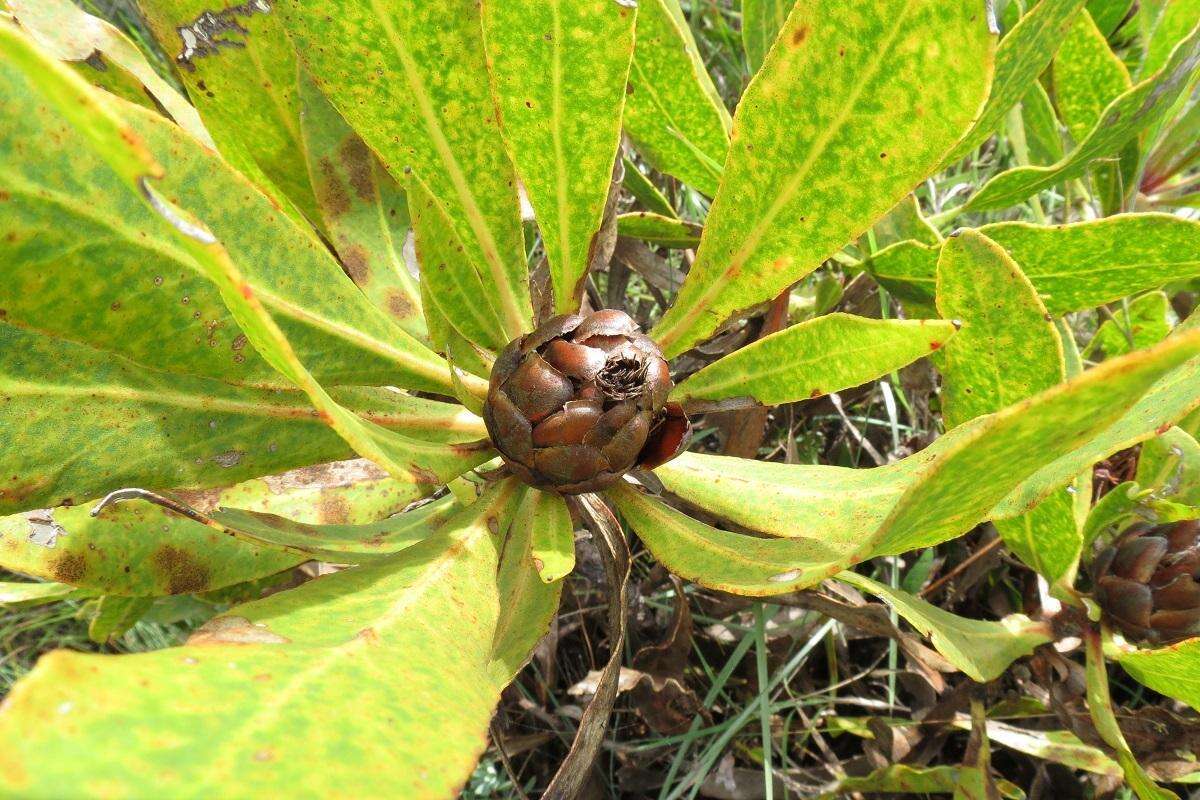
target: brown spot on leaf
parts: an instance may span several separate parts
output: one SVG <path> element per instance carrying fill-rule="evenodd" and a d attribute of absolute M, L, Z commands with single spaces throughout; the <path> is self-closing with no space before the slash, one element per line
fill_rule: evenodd
<path fill-rule="evenodd" d="M 350 510 L 344 498 L 339 494 L 335 494 L 322 492 L 319 499 L 319 520 L 325 524 L 346 524 L 349 520 Z"/>
<path fill-rule="evenodd" d="M 791 41 L 793 46 L 799 46 L 806 39 L 808 32 L 807 26 L 802 25 L 793 32 Z"/>
<path fill-rule="evenodd" d="M 326 157 L 322 157 L 318 163 L 321 179 L 314 188 L 322 205 L 327 212 L 334 216 L 342 216 L 350 210 L 350 199 L 346 189 L 332 162 Z"/>
<path fill-rule="evenodd" d="M 343 247 L 340 253 L 345 270 L 356 285 L 362 286 L 367 283 L 370 273 L 368 252 L 362 247 L 356 244 Z"/>
<path fill-rule="evenodd" d="M 387 300 L 387 305 L 388 309 L 393 316 L 399 319 L 406 319 L 412 316 L 414 312 L 413 305 L 403 293 L 396 291 L 388 293 Z"/>
<path fill-rule="evenodd" d="M 343 165 L 349 178 L 350 183 L 357 197 L 364 202 L 373 203 L 376 198 L 375 186 L 372 170 L 372 154 L 363 141 L 355 135 L 351 135 L 344 140 L 339 149 L 339 154 Z"/>
<path fill-rule="evenodd" d="M 52 567 L 52 573 L 56 581 L 70 585 L 78 585 L 86 574 L 87 568 L 86 560 L 82 554 L 74 553 L 65 553 L 55 561 Z"/>
<path fill-rule="evenodd" d="M 152 564 L 166 579 L 167 591 L 171 594 L 184 594 L 202 592 L 209 588 L 210 574 L 208 568 L 199 562 L 194 555 L 182 549 L 169 545 L 163 545 L 152 556 Z"/>
<path fill-rule="evenodd" d="M 24 479 L 14 474 L 9 481 L 0 484 L 0 505 L 7 503 L 18 503 L 23 502 L 46 487 L 50 482 L 50 478 L 46 476 Z"/>

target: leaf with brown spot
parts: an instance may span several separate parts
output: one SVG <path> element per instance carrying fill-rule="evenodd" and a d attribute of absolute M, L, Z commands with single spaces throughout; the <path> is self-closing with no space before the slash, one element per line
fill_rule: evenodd
<path fill-rule="evenodd" d="M 105 509 L 97 518 L 90 515 L 91 502 L 68 508 L 43 509 L 0 518 L 0 567 L 49 580 L 60 573 L 75 585 L 112 595 L 160 596 L 186 587 L 188 577 L 159 567 L 177 565 L 182 558 L 196 569 L 192 574 L 206 573 L 206 588 L 217 589 L 280 572 L 306 560 L 307 556 L 251 544 L 173 514 L 151 504 L 125 502 Z M 207 514 L 222 505 L 285 516 L 316 524 L 331 505 L 345 513 L 343 523 L 351 525 L 375 522 L 403 510 L 411 500 L 406 486 L 388 477 L 380 469 L 362 460 L 315 466 L 244 482 L 233 487 L 176 493 L 179 499 Z M 50 527 L 53 536 L 40 535 Z"/>
<path fill-rule="evenodd" d="M 300 106 L 297 84 L 297 59 L 277 15 L 266 0 L 234 7 L 245 11 L 234 16 L 225 3 L 214 4 L 211 0 L 140 0 L 139 5 L 161 47 L 179 66 L 177 74 L 225 158 L 240 171 L 255 180 L 298 220 L 320 221 L 312 189 L 304 168 L 304 146 L 300 132 Z M 236 23 L 236 46 L 214 47 L 207 51 L 197 47 L 190 48 L 181 31 L 203 26 L 202 15 L 228 13 Z"/>
<path fill-rule="evenodd" d="M 457 512 L 434 537 L 375 565 L 344 570 L 235 608 L 207 623 L 186 646 L 133 655 L 114 656 L 60 651 L 44 657 L 7 698 L 0 719 L 0 794 L 16 796 L 86 796 L 99 783 L 116 796 L 217 796 L 236 785 L 238 794 L 268 797 L 296 789 L 296 765 L 320 760 L 321 768 L 305 774 L 304 792 L 323 797 L 342 795 L 350 785 L 357 796 L 429 799 L 457 796 L 486 747 L 488 725 L 507 675 L 492 674 L 493 644 L 502 598 L 500 539 L 489 530 L 487 518 L 497 518 L 505 531 L 519 486 L 509 480 L 490 489 L 476 503 Z M 330 714 L 330 708 L 367 709 L 379 725 L 364 725 L 361 714 Z M 107 747 L 117 729 L 126 747 Z"/>
<path fill-rule="evenodd" d="M 406 198 L 400 186 L 305 73 L 300 76 L 299 98 L 303 112 L 299 120 L 310 175 L 325 228 L 347 274 L 374 305 L 392 317 L 405 331 L 426 342 L 429 332 L 422 316 L 419 286 L 406 261 L 404 249 L 410 229 Z"/>

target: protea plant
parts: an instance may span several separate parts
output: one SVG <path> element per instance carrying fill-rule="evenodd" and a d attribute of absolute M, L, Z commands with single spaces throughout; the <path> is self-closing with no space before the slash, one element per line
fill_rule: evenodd
<path fill-rule="evenodd" d="M 41 580 L 23 598 L 88 597 L 98 639 L 118 635 L 165 598 L 199 594 L 222 606 L 183 646 L 125 657 L 53 652 L 7 696 L 0 718 L 0 795 L 453 797 L 484 748 L 495 703 L 545 632 L 574 559 L 575 527 L 591 529 L 609 570 L 611 655 L 566 764 L 546 796 L 573 797 L 600 745 L 621 659 L 628 540 L 634 536 L 679 577 L 751 597 L 803 590 L 835 577 L 885 598 L 974 680 L 988 680 L 1051 636 L 1042 620 L 963 621 L 853 571 L 856 565 L 943 542 L 994 519 L 1012 550 L 1056 585 L 1069 588 L 1081 548 L 1074 486 L 1092 463 L 1188 415 L 1200 396 L 1200 333 L 1183 331 L 1082 371 L 1062 317 L 1195 274 L 1196 222 L 1135 213 L 1064 225 L 999 222 L 943 238 L 955 215 L 943 208 L 934 228 L 910 193 L 988 139 L 1038 81 L 1083 3 L 1043 0 L 1004 33 L 981 0 L 802 0 L 767 34 L 756 74 L 730 116 L 702 62 L 678 0 L 259 0 L 218 8 L 202 0 L 141 0 L 170 81 L 121 33 L 62 0 L 10 0 L 0 30 L 0 420 L 5 442 L 0 495 L 0 566 Z M 932 353 L 944 377 L 945 436 L 897 463 L 859 469 L 682 453 L 689 414 L 802 402 L 874 381 Z M 1147 75 L 1094 110 L 1091 134 L 1060 163 L 1018 166 L 993 178 L 958 213 L 1013 206 L 1060 182 L 1074 183 L 1157 125 L 1183 94 L 1200 55 L 1200 31 L 1188 28 Z M 759 337 L 757 318 L 827 262 L 896 290 L 902 317 L 830 313 Z M 687 276 L 657 303 L 628 303 L 606 283 L 617 237 L 642 240 Z M 677 178 L 701 218 L 689 219 L 647 179 L 646 169 Z M 750 343 L 716 360 L 705 342 L 738 329 Z M 323 576 L 288 588 L 277 577 L 316 561 Z"/>

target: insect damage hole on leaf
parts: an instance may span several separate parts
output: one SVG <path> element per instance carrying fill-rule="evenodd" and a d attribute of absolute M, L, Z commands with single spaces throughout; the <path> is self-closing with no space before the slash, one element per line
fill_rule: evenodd
<path fill-rule="evenodd" d="M 192 59 L 217 54 L 221 47 L 246 48 L 244 42 L 229 36 L 231 35 L 249 36 L 249 30 L 238 22 L 239 17 L 246 18 L 258 14 L 268 14 L 273 9 L 269 0 L 247 0 L 247 2 L 217 11 L 205 10 L 190 23 L 176 28 L 182 42 L 182 49 L 175 57 L 176 62 L 189 71 L 196 70 Z"/>

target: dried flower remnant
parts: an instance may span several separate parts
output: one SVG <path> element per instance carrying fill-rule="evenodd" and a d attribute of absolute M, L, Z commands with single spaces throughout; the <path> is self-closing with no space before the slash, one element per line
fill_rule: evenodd
<path fill-rule="evenodd" d="M 673 383 L 659 347 L 641 332 L 629 315 L 617 310 L 601 310 L 586 316 L 566 315 L 548 319 L 537 330 L 510 343 L 493 366 L 484 419 L 493 441 L 511 470 L 529 485 L 567 495 L 604 489 L 633 467 L 654 467 L 675 456 L 682 448 L 689 427 L 681 409 L 665 404 Z"/>

